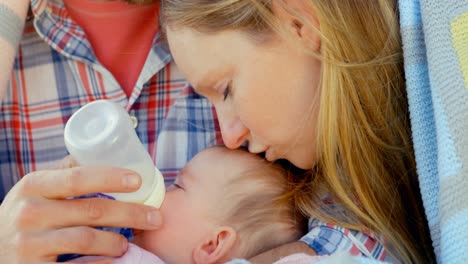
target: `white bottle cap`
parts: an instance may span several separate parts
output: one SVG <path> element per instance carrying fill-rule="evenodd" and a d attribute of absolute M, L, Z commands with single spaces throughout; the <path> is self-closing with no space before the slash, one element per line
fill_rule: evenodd
<path fill-rule="evenodd" d="M 164 198 L 165 192 L 165 186 L 163 176 L 155 167 L 151 158 L 139 140 L 133 127 L 132 120 L 126 111 L 119 105 L 113 102 L 105 100 L 99 100 L 90 103 L 84 106 L 72 115 L 65 127 L 64 137 L 66 146 L 71 155 L 80 165 L 87 166 L 105 166 L 126 168 L 136 172 L 142 177 L 142 182 L 141 186 L 137 191 L 130 193 L 109 193 L 109 195 L 121 201 L 141 203 L 159 208 Z"/>

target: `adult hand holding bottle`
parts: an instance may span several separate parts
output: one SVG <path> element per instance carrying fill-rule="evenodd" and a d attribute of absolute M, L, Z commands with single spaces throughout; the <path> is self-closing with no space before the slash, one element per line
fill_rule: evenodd
<path fill-rule="evenodd" d="M 99 192 L 131 192 L 137 190 L 141 183 L 141 178 L 135 172 L 125 169 L 101 167 L 73 167 L 59 169 L 33 172 L 22 178 L 8 194 L 0 207 L 0 262 L 13 264 L 20 263 L 54 263 L 58 255 L 69 253 L 75 253 L 88 255 L 121 256 L 127 250 L 127 240 L 121 235 L 92 228 L 94 226 L 123 227 L 129 227 L 141 229 L 156 229 L 161 223 L 161 218 L 158 210 L 153 207 L 137 204 L 99 198 L 71 200 L 67 197 Z"/>
<path fill-rule="evenodd" d="M 118 227 L 128 227 L 142 229 L 155 229 L 162 223 L 159 211 L 153 207 L 104 199 L 82 199 L 72 200 L 67 198 L 97 192 L 132 192 L 138 189 L 141 184 L 141 177 L 131 170 L 105 167 L 74 167 L 71 163 L 63 168 L 33 172 L 26 175 L 10 190 L 0 206 L 0 263 L 54 263 L 58 255 L 69 253 L 75 253 L 88 255 L 121 256 L 127 248 L 126 238 L 118 234 L 103 231 L 91 228 L 95 226 Z M 0 0 L 0 101 L 2 99 L 9 80 L 14 59 L 24 26 L 29 6 L 30 0 Z M 7 175 L 0 175 L 8 179 Z"/>

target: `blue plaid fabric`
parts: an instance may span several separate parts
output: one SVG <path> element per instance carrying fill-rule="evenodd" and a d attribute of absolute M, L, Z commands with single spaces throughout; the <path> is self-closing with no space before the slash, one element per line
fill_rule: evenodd
<path fill-rule="evenodd" d="M 381 261 L 390 262 L 394 262 L 392 257 L 388 254 L 382 243 L 384 239 L 378 238 L 371 233 L 352 230 L 325 223 L 313 217 L 309 222 L 309 233 L 302 238 L 301 241 L 309 245 L 319 256 L 330 255 L 339 252 L 347 252 L 354 256 L 362 256 Z"/>
<path fill-rule="evenodd" d="M 63 132 L 66 121 L 78 109 L 89 102 L 100 99 L 107 99 L 116 102 L 126 108 L 138 121 L 136 132 L 152 157 L 157 167 L 163 174 L 168 184 L 173 180 L 179 169 L 199 151 L 209 146 L 221 143 L 221 139 L 214 109 L 208 100 L 194 93 L 173 62 L 166 46 L 160 43 L 157 35 L 145 65 L 129 99 L 113 76 L 98 61 L 82 29 L 70 19 L 61 0 L 32 0 L 31 4 L 35 19 L 27 23 L 18 51 L 10 81 L 3 101 L 0 107 L 0 199 L 23 176 L 32 171 L 46 169 L 68 154 L 64 145 Z"/>

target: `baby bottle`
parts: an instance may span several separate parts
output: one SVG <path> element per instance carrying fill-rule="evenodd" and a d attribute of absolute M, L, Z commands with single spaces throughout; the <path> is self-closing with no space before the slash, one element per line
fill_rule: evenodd
<path fill-rule="evenodd" d="M 107 193 L 105 194 L 121 201 L 140 203 L 159 208 L 163 201 L 165 193 L 165 186 L 163 176 L 155 167 L 151 158 L 139 140 L 134 129 L 132 120 L 126 111 L 119 105 L 113 102 L 106 100 L 98 100 L 85 105 L 72 115 L 65 127 L 64 137 L 66 146 L 70 154 L 80 165 L 87 166 L 103 166 L 127 168 L 136 172 L 141 176 L 142 180 L 141 186 L 137 191 L 130 193 Z"/>

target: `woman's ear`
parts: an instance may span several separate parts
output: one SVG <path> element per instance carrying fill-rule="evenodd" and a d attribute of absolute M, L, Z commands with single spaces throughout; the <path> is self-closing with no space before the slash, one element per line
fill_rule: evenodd
<path fill-rule="evenodd" d="M 237 235 L 236 231 L 232 228 L 227 226 L 223 226 L 218 228 L 211 233 L 205 240 L 194 249 L 193 254 L 193 258 L 195 263 L 202 263 L 206 264 L 215 263 L 219 263 L 223 261 L 227 261 L 227 257 L 231 255 L 235 245 L 237 241 Z"/>
<path fill-rule="evenodd" d="M 319 31 L 320 25 L 316 12 L 309 2 L 311 1 L 297 0 L 273 0 L 272 3 L 273 11 L 279 20 L 294 38 L 295 36 L 299 42 L 300 41 L 303 46 L 316 51 L 320 50 L 321 39 Z"/>

